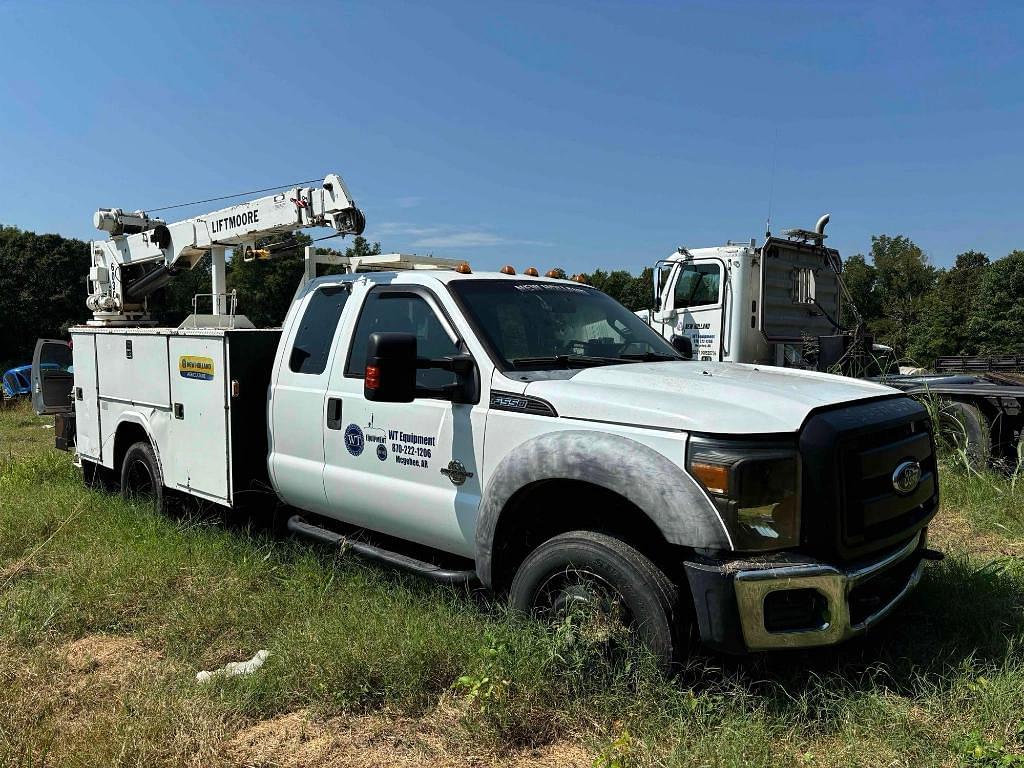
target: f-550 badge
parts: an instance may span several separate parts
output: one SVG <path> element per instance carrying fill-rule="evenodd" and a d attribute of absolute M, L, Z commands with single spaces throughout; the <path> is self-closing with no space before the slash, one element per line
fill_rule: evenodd
<path fill-rule="evenodd" d="M 442 468 L 440 472 L 449 478 L 453 485 L 460 486 L 464 484 L 467 479 L 473 477 L 475 473 L 468 472 L 464 464 L 460 461 L 456 460 L 451 460 L 446 468 Z"/>

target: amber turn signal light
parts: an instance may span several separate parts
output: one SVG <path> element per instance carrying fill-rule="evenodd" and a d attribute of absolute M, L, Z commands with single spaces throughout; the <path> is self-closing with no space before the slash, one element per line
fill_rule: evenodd
<path fill-rule="evenodd" d="M 723 495 L 727 495 L 729 490 L 729 467 L 721 465 L 701 462 L 691 462 L 690 467 L 691 473 L 702 483 L 709 492 Z"/>

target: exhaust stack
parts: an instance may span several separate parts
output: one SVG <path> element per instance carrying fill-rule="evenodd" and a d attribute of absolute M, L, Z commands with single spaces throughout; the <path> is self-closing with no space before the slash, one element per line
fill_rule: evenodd
<path fill-rule="evenodd" d="M 826 213 L 820 217 L 815 226 L 815 232 L 818 236 L 815 241 L 817 245 L 822 245 L 825 236 L 824 233 L 826 227 L 830 220 L 830 214 Z"/>

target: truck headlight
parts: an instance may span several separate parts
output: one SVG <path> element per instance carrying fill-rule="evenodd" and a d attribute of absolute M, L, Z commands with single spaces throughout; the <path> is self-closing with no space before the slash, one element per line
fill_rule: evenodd
<path fill-rule="evenodd" d="M 797 450 L 785 444 L 754 441 L 734 441 L 691 436 L 688 443 L 687 470 L 705 489 L 723 517 L 736 549 L 742 551 L 766 551 L 796 546 L 799 542 L 800 512 L 800 462 Z"/>

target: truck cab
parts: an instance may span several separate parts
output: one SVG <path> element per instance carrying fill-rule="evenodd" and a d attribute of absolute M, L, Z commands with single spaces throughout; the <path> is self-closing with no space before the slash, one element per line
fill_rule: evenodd
<path fill-rule="evenodd" d="M 769 237 L 760 247 L 754 242 L 696 249 L 679 248 L 673 255 L 658 262 L 655 269 L 655 308 L 638 313 L 665 337 L 688 336 L 699 360 L 739 362 L 828 370 L 852 344 L 864 345 L 865 341 L 840 332 L 839 323 L 842 296 L 839 274 L 839 254 L 815 239 L 816 233 L 795 230 L 796 235 L 788 238 Z"/>
<path fill-rule="evenodd" d="M 282 330 L 269 396 L 269 474 L 280 498 L 312 519 L 332 520 L 457 556 L 483 585 L 505 592 L 523 610 L 554 614 L 572 605 L 620 604 L 646 643 L 665 658 L 679 653 L 687 625 L 711 646 L 735 652 L 833 643 L 861 633 L 890 612 L 919 579 L 927 556 L 926 525 L 938 508 L 937 470 L 928 416 L 920 405 L 882 386 L 827 375 L 683 358 L 666 340 L 607 296 L 573 281 L 494 273 L 475 275 L 445 270 L 330 277 L 311 282 L 296 300 Z M 719 268 L 718 288 L 692 290 L 692 272 L 680 264 L 672 281 L 691 280 L 686 297 L 705 296 L 708 305 L 679 307 L 684 324 L 723 303 L 722 277 L 742 257 L 737 253 L 703 260 Z M 294 530 L 311 532 L 307 519 Z"/>

